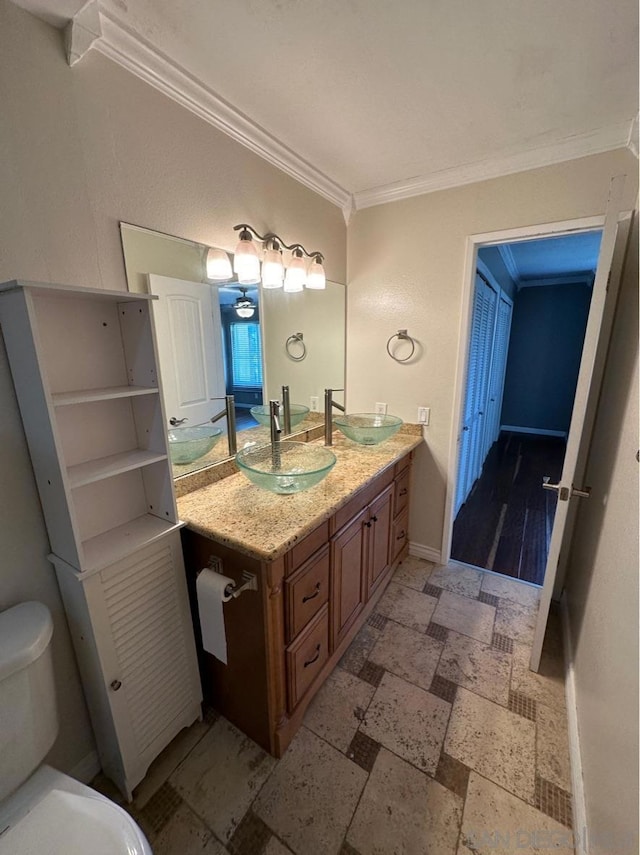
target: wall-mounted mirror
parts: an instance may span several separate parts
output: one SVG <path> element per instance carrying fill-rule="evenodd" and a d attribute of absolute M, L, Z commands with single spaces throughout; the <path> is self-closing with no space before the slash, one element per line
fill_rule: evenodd
<path fill-rule="evenodd" d="M 259 413 L 251 415 L 251 408 L 281 397 L 282 385 L 289 385 L 291 403 L 310 409 L 293 428 L 295 434 L 323 424 L 323 395 L 325 387 L 344 388 L 345 372 L 346 293 L 344 285 L 328 281 L 326 289 L 286 293 L 281 289 L 265 290 L 258 286 L 240 286 L 235 277 L 224 283 L 212 283 L 206 276 L 207 245 L 121 222 L 120 229 L 129 291 L 155 293 L 159 299 L 153 302 L 167 419 L 174 421 L 166 427 L 171 431 L 174 478 L 184 475 L 229 458 L 226 433 L 225 396 L 234 395 L 238 449 L 250 443 L 270 441 L 269 427 L 258 424 Z"/>

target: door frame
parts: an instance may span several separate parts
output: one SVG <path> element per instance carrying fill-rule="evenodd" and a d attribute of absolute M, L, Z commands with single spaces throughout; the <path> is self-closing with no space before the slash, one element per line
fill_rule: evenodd
<path fill-rule="evenodd" d="M 453 534 L 455 496 L 458 473 L 459 444 L 462 426 L 467 378 L 467 365 L 470 340 L 475 275 L 478 261 L 478 251 L 482 246 L 533 240 L 592 231 L 603 227 L 606 217 L 602 215 L 553 222 L 469 235 L 466 239 L 462 302 L 458 338 L 458 346 L 448 463 L 445 513 L 443 531 L 441 561 L 446 564 L 450 560 Z"/>

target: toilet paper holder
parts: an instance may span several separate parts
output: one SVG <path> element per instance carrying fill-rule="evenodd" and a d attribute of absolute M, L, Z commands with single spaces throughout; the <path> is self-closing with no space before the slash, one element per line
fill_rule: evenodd
<path fill-rule="evenodd" d="M 241 577 L 241 582 L 240 587 L 235 587 L 236 583 L 234 582 L 226 586 L 224 593 L 226 597 L 238 598 L 243 592 L 251 590 L 258 591 L 257 576 L 243 569 Z M 208 568 L 224 576 L 222 559 L 213 555 L 209 557 Z M 203 568 L 196 573 L 196 578 L 201 573 Z"/>

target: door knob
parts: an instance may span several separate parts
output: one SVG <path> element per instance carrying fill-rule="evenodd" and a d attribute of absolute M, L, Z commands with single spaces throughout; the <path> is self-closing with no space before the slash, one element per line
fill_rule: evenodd
<path fill-rule="evenodd" d="M 170 425 L 175 426 L 181 425 L 182 424 L 187 421 L 188 421 L 188 418 L 177 419 L 176 417 L 171 417 L 169 420 Z"/>
<path fill-rule="evenodd" d="M 544 476 L 542 486 L 544 489 L 558 493 L 560 501 L 567 501 L 571 497 L 589 498 L 591 494 L 591 487 L 586 487 L 579 489 L 572 486 L 570 489 L 559 484 L 551 484 L 549 476 Z"/>

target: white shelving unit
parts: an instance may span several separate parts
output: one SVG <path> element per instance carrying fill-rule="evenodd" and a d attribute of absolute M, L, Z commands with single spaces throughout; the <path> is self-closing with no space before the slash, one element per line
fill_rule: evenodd
<path fill-rule="evenodd" d="M 153 758 L 176 733 L 199 715 L 201 697 L 179 540 L 179 528 L 168 451 L 150 295 L 14 281 L 0 285 L 0 320 L 51 546 L 85 686 L 103 766 L 128 798 Z M 157 650 L 176 644 L 184 653 L 174 660 L 169 656 L 160 683 L 146 667 L 136 670 L 136 646 L 130 644 L 119 667 L 116 621 L 105 618 L 102 600 L 113 587 L 109 579 L 136 577 L 139 568 L 145 568 L 137 582 L 141 594 L 127 624 L 134 639 L 147 624 L 157 590 L 155 572 L 171 578 L 169 599 L 157 607 L 174 609 L 172 629 L 157 621 L 150 637 Z M 125 737 L 127 716 L 143 733 L 144 704 L 173 711 L 168 722 L 156 708 L 157 733 L 143 744 Z M 179 682 L 182 700 L 176 713 L 173 693 Z M 165 556 L 149 565 L 145 557 L 150 551 Z"/>

